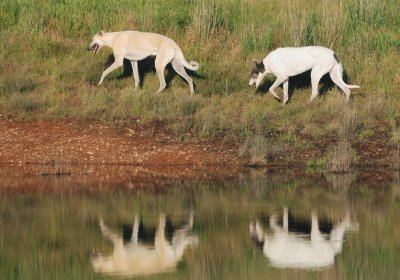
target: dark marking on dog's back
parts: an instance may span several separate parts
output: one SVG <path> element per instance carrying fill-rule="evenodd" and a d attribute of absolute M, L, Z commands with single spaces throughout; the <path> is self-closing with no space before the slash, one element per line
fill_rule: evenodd
<path fill-rule="evenodd" d="M 340 61 L 336 53 L 333 54 L 335 61 L 336 59 L 337 63 L 340 63 Z"/>

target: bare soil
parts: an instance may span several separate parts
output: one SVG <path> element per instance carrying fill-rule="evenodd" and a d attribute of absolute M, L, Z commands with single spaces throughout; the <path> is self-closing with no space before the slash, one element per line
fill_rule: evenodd
<path fill-rule="evenodd" d="M 192 180 L 215 180 L 232 177 L 243 168 L 246 162 L 243 158 L 238 157 L 238 144 L 215 139 L 207 140 L 192 140 L 188 142 L 179 141 L 168 129 L 165 125 L 158 123 L 143 125 L 138 124 L 120 128 L 116 125 L 107 125 L 103 123 L 92 121 L 81 122 L 76 120 L 62 121 L 20 121 L 0 119 L 0 192 L 17 191 L 63 192 L 68 191 L 90 191 L 92 187 L 98 191 L 105 185 L 138 190 L 142 187 L 158 189 L 187 179 Z"/>
<path fill-rule="evenodd" d="M 116 125 L 107 125 L 101 122 L 72 120 L 64 121 L 20 121 L 0 119 L 0 177 L 12 178 L 16 176 L 39 175 L 52 175 L 96 173 L 100 174 L 107 170 L 115 170 L 124 166 L 133 166 L 140 167 L 140 174 L 154 174 L 160 178 L 189 178 L 198 175 L 201 169 L 200 176 L 209 177 L 211 173 L 229 176 L 242 169 L 248 164 L 247 160 L 239 155 L 239 150 L 242 143 L 230 142 L 220 138 L 216 139 L 199 139 L 186 142 L 179 141 L 175 135 L 162 123 L 154 123 L 143 125 L 138 123 L 120 128 Z M 300 135 L 299 146 L 292 143 L 278 143 L 279 148 L 275 150 L 269 163 L 270 167 L 305 167 L 308 160 L 322 158 L 329 147 L 337 141 L 334 137 L 325 137 L 321 139 L 313 139 L 308 136 Z M 374 131 L 374 135 L 366 139 L 352 141 L 351 145 L 357 152 L 359 159 L 358 165 L 362 167 L 391 167 L 396 166 L 396 149 L 390 139 L 390 132 L 385 125 L 378 125 Z M 18 173 L 13 174 L 14 166 L 23 166 L 23 175 L 20 167 Z"/>
<path fill-rule="evenodd" d="M 243 166 L 245 160 L 238 158 L 237 145 L 218 140 L 201 140 L 186 142 L 178 141 L 168 130 L 165 126 L 155 123 L 142 126 L 138 124 L 130 127 L 118 128 L 112 125 L 110 126 L 97 122 L 61 121 L 36 121 L 20 122 L 4 120 L 0 120 L 0 164 L 85 164 L 130 165 L 203 165 L 234 166 Z"/>

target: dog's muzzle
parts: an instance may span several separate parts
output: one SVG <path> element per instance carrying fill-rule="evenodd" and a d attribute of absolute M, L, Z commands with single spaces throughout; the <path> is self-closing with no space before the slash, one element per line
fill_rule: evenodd
<path fill-rule="evenodd" d="M 92 44 L 94 45 L 90 47 L 90 45 L 87 50 L 90 51 L 91 51 L 95 54 L 97 54 L 97 53 L 99 49 L 99 45 L 97 44 Z"/>

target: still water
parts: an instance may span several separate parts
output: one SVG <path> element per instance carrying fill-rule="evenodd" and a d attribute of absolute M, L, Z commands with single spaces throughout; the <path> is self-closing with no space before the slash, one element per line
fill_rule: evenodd
<path fill-rule="evenodd" d="M 146 181 L 138 189 L 129 184 L 116 187 L 120 182 L 104 181 L 100 177 L 87 175 L 84 180 L 74 180 L 74 175 L 53 177 L 44 176 L 33 179 L 35 185 L 52 185 L 51 191 L 0 191 L 0 279 L 119 279 L 123 278 L 172 279 L 400 279 L 400 183 L 397 175 L 373 175 L 369 172 L 346 175 L 336 175 L 320 173 L 273 172 L 252 170 L 230 176 L 229 179 L 215 178 L 211 180 L 192 179 L 176 180 L 168 186 L 146 188 Z M 18 187 L 18 179 L 11 183 Z"/>

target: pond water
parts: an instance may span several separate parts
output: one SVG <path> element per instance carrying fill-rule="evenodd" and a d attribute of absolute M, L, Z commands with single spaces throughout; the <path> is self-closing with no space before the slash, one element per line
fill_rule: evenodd
<path fill-rule="evenodd" d="M 150 279 L 398 279 L 400 275 L 400 186 L 398 176 L 374 175 L 369 172 L 346 175 L 336 175 L 320 173 L 272 172 L 251 170 L 222 179 L 204 180 L 194 179 L 176 180 L 168 186 L 156 189 L 153 183 L 147 192 L 145 185 L 140 188 L 115 187 L 112 181 L 103 182 L 96 176 L 86 176 L 80 191 L 65 191 L 69 184 L 79 184 L 72 179 L 75 175 L 54 177 L 40 176 L 32 184 L 51 184 L 54 191 L 0 191 L 0 279 L 114 279 L 136 277 Z M 13 184 L 19 185 L 16 178 Z"/>

